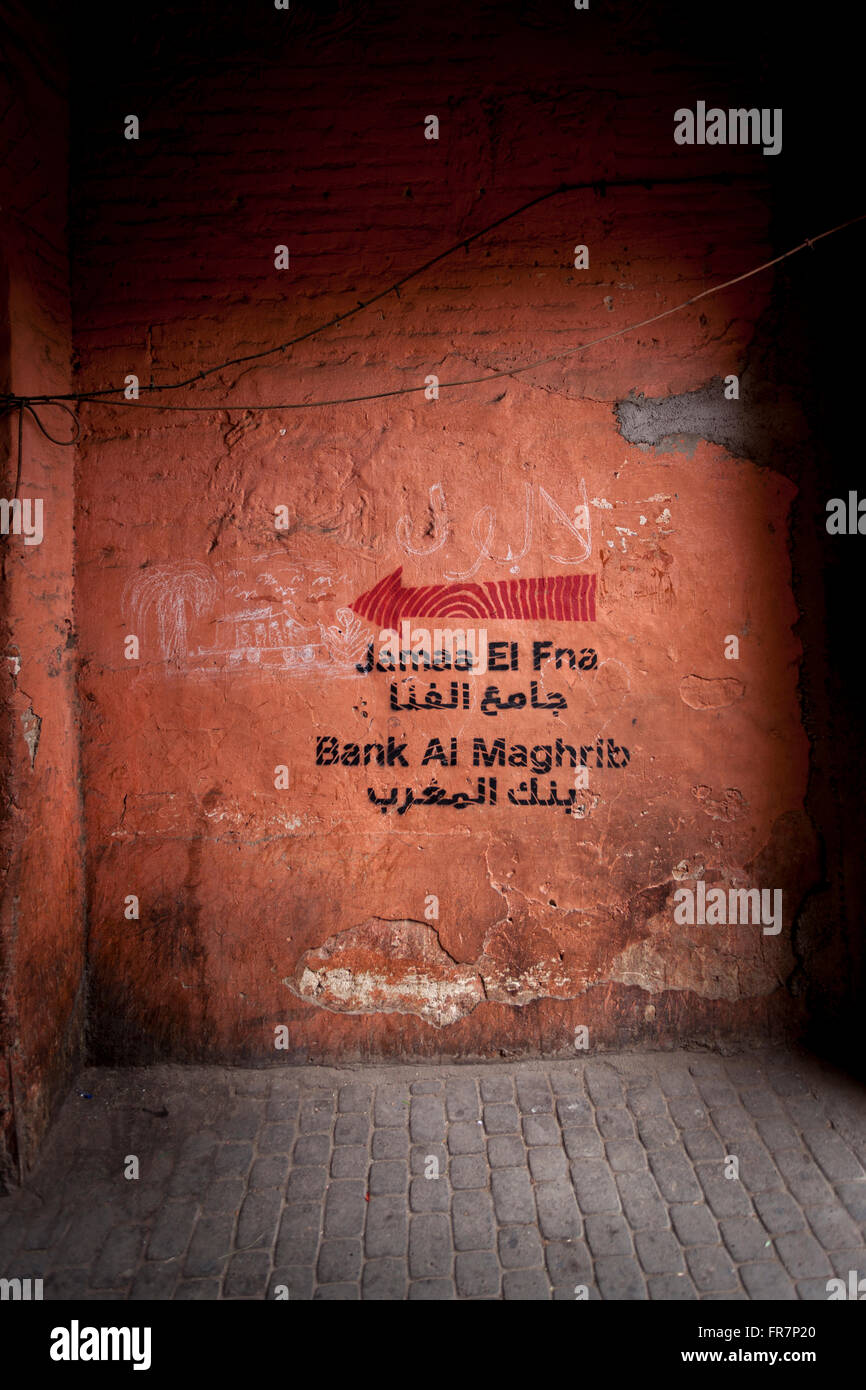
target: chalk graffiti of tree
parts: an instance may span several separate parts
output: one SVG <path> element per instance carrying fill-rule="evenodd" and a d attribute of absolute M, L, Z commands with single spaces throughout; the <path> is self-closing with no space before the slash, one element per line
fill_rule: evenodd
<path fill-rule="evenodd" d="M 349 608 L 338 608 L 336 615 L 342 627 L 334 625 L 327 628 L 320 621 L 319 626 L 322 638 L 328 647 L 332 659 L 339 664 L 348 664 L 358 662 L 363 654 L 368 643 L 364 627 Z"/>
<path fill-rule="evenodd" d="M 217 588 L 213 574 L 202 564 L 195 562 L 179 565 L 147 567 L 133 582 L 131 598 L 138 622 L 142 628 L 151 609 L 155 612 L 161 650 L 165 661 L 180 660 L 188 654 L 188 615 L 201 616 L 209 610 L 215 599 Z"/>

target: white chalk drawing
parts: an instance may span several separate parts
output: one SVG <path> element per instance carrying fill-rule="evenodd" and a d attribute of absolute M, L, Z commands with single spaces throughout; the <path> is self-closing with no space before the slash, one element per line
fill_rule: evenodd
<path fill-rule="evenodd" d="M 254 672 L 259 675 L 357 677 L 356 666 L 374 635 L 348 607 L 331 607 L 349 578 L 324 562 L 291 559 L 280 553 L 233 565 L 217 564 L 213 569 L 194 561 L 149 566 L 130 579 L 124 594 L 124 614 L 133 620 L 142 642 L 142 657 L 152 660 L 156 653 L 166 664 L 167 673 L 203 678 Z M 326 605 L 326 618 L 318 616 Z"/>
<path fill-rule="evenodd" d="M 209 612 L 216 596 L 216 583 L 213 573 L 199 561 L 182 564 L 149 566 L 137 574 L 127 589 L 137 627 L 143 629 L 152 610 L 155 614 L 161 651 L 165 662 L 182 661 L 187 656 L 189 619 Z"/>
<path fill-rule="evenodd" d="M 414 547 L 411 542 L 411 518 L 405 514 L 398 520 L 395 531 L 398 542 L 407 554 L 418 556 L 429 555 L 439 550 L 445 543 L 450 532 L 450 524 L 447 518 L 447 507 L 441 482 L 433 485 L 429 488 L 430 509 L 433 514 L 433 541 L 430 545 L 419 548 Z"/>
<path fill-rule="evenodd" d="M 556 525 L 563 527 L 576 543 L 576 553 L 566 556 L 546 548 L 545 553 L 550 560 L 561 565 L 583 564 L 592 552 L 592 527 L 585 479 L 581 478 L 578 485 L 581 501 L 569 515 L 545 487 L 525 483 L 523 535 L 519 548 L 515 551 L 509 543 L 504 554 L 495 553 L 492 545 L 497 526 L 497 512 L 491 504 L 485 504 L 476 511 L 471 524 L 471 539 L 476 551 L 474 560 L 468 569 L 445 571 L 445 578 L 450 581 L 464 581 L 473 577 L 485 560 L 501 566 L 507 566 L 512 574 L 520 574 L 520 563 L 532 547 L 534 532 L 540 533 L 543 541 L 545 509 Z M 436 483 L 429 488 L 429 506 L 433 515 L 432 540 L 428 546 L 418 546 L 412 542 L 413 519 L 405 514 L 398 519 L 395 530 L 396 538 L 406 554 L 423 558 L 441 549 L 453 532 L 442 483 Z"/>

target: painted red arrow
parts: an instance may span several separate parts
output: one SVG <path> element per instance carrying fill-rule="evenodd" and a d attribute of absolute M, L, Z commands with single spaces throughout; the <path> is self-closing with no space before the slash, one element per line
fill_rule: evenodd
<path fill-rule="evenodd" d="M 597 575 L 593 574 L 523 578 L 475 583 L 462 582 L 415 587 L 403 587 L 401 566 L 352 602 L 352 612 L 385 628 L 392 628 L 403 618 L 455 618 L 515 620 L 532 619 L 592 622 L 596 620 Z"/>

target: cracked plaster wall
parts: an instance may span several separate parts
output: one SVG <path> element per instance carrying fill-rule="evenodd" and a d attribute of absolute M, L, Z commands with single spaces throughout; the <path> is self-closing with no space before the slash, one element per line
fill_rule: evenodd
<path fill-rule="evenodd" d="M 0 1185 L 17 1180 L 32 1166 L 40 1140 L 84 1052 L 84 942 L 83 855 L 75 685 L 73 483 L 73 450 L 52 445 L 27 417 L 24 428 L 20 496 L 44 500 L 44 537 L 39 545 L 26 545 L 19 534 L 0 538 L 0 606 L 3 647 L 0 657 L 0 705 L 2 709 L 2 806 L 0 838 Z M 5 152 L 0 171 L 0 367 L 4 391 L 19 393 L 65 392 L 72 388 L 72 356 L 67 243 L 68 149 L 67 73 L 46 10 L 37 22 L 24 5 L 6 5 L 0 32 L 0 146 Z M 17 466 L 17 420 L 7 415 L 0 420 L 4 459 L 2 497 L 14 497 Z M 48 431 L 61 437 L 65 427 L 54 410 L 43 415 Z"/>
<path fill-rule="evenodd" d="M 771 233 L 761 157 L 744 151 L 672 149 L 669 125 L 688 59 L 674 51 L 664 80 L 638 57 L 654 20 L 647 13 L 623 42 L 593 20 L 575 83 L 573 41 L 531 12 L 506 20 L 496 6 L 460 34 L 465 64 L 419 106 L 413 82 L 396 81 L 409 36 L 402 10 L 378 22 L 374 67 L 357 17 L 344 7 L 285 49 L 215 19 L 205 36 L 169 26 L 178 69 L 196 55 L 180 88 L 164 55 L 151 66 L 146 31 L 136 33 L 136 65 L 116 100 L 146 113 L 146 136 L 132 149 L 115 139 L 113 91 L 101 73 L 79 119 L 75 328 L 83 385 L 182 377 L 241 352 L 254 352 L 345 310 L 443 247 L 561 182 L 591 185 L 520 216 L 340 327 L 279 357 L 221 372 L 195 399 L 213 408 L 193 417 L 107 409 L 90 412 L 78 478 L 79 569 L 94 1051 L 103 1060 L 272 1057 L 275 1026 L 287 1025 L 292 1057 L 491 1055 L 567 1050 L 583 1024 L 597 1047 L 775 1036 L 800 1023 L 793 920 L 818 875 L 815 831 L 804 809 L 809 758 L 798 694 L 799 640 L 788 544 L 798 485 L 767 456 L 767 435 L 797 420 L 769 378 L 760 410 L 752 399 L 723 414 L 721 380 L 745 365 L 774 293 L 770 275 L 567 362 L 440 396 L 269 414 L 220 410 L 220 402 L 342 396 L 514 365 L 645 317 L 769 257 Z M 565 693 L 568 714 L 508 716 L 393 713 L 384 675 L 348 678 L 333 651 L 348 640 L 351 601 L 401 565 L 406 587 L 441 584 L 472 567 L 492 512 L 496 517 L 476 581 L 588 571 L 599 578 L 595 625 L 486 621 L 489 638 L 519 641 L 525 687 L 532 639 L 598 648 L 596 672 L 542 671 L 543 688 Z M 412 769 L 378 776 L 375 787 L 426 785 L 419 757 L 431 735 L 460 738 L 460 765 L 441 780 L 470 791 L 478 774 L 467 755 L 475 737 L 538 744 L 609 737 L 632 752 L 627 769 L 596 772 L 574 818 L 535 808 L 417 809 L 386 819 L 367 801 L 365 769 L 315 766 L 316 738 L 407 741 Z M 685 864 L 692 883 L 783 888 L 786 930 L 675 928 L 671 906 Z M 224 638 L 229 599 L 238 594 L 318 641 L 323 667 L 306 674 L 254 665 Z M 562 520 L 582 505 L 584 484 L 592 545 L 583 564 L 557 562 L 576 538 Z M 448 17 L 427 16 L 426 59 L 445 61 L 453 46 Z M 427 107 L 443 118 L 439 143 L 422 140 Z M 141 662 L 123 660 L 126 633 L 140 634 Z M 290 245 L 290 271 L 273 270 L 274 243 Z M 591 270 L 573 269 L 575 243 L 590 246 Z M 723 659 L 727 634 L 740 635 L 740 661 Z M 123 920 L 126 894 L 140 897 L 140 919 Z M 275 505 L 288 506 L 289 527 L 274 537 Z M 424 920 L 427 895 L 439 897 L 440 918 Z M 290 786 L 274 788 L 274 766 L 285 764 Z M 720 85 L 725 52 L 705 80 Z"/>

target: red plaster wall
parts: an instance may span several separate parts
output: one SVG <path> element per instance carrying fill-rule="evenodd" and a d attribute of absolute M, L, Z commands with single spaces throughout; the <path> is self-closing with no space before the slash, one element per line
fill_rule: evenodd
<path fill-rule="evenodd" d="M 259 414 L 242 406 L 359 395 L 510 368 L 648 317 L 769 257 L 768 162 L 755 150 L 675 148 L 672 111 L 703 96 L 736 105 L 752 103 L 710 58 L 646 52 L 650 18 L 615 32 L 598 12 L 510 18 L 494 5 L 462 18 L 401 8 L 366 22 L 339 9 L 332 25 L 278 13 L 167 22 L 154 49 L 145 20 L 98 73 L 81 72 L 77 148 L 75 333 L 82 389 L 177 380 L 317 327 L 457 241 L 563 183 L 592 185 L 542 201 L 340 326 L 260 363 L 231 368 L 161 402 L 205 406 L 197 415 L 98 405 L 83 407 L 77 515 L 93 1041 L 99 1059 L 273 1057 L 276 1026 L 287 1024 L 290 1056 L 489 1055 L 569 1049 L 581 1024 L 595 1046 L 774 1035 L 797 1018 L 786 984 L 794 964 L 790 924 L 815 871 L 813 836 L 803 810 L 808 751 L 796 694 L 799 656 L 787 539 L 795 486 L 779 471 L 692 437 L 644 450 L 622 438 L 614 408 L 624 396 L 686 393 L 742 370 L 774 287 L 767 275 L 567 361 L 440 394 Z M 493 677 L 471 677 L 472 709 L 453 713 L 391 710 L 387 675 L 358 676 L 339 656 L 341 635 L 377 636 L 342 611 L 400 565 L 406 586 L 438 585 L 471 568 L 492 515 L 496 526 L 473 580 L 595 574 L 599 604 L 595 624 L 484 620 L 490 638 L 518 641 L 521 669 L 500 683 L 529 692 L 531 641 L 598 650 L 595 672 L 543 671 L 543 685 L 566 696 L 567 711 L 483 715 L 480 694 Z M 503 769 L 498 806 L 380 813 L 366 794 L 428 784 L 420 759 L 429 738 L 459 736 L 459 766 L 439 772 L 449 792 L 474 789 L 473 738 L 529 744 L 609 738 L 631 750 L 627 768 L 591 770 L 584 815 L 508 804 L 505 791 L 527 774 Z M 783 889 L 785 929 L 675 927 L 673 891 L 701 877 L 709 884 Z M 315 766 L 316 738 L 406 741 L 409 771 Z M 278 651 L 251 660 L 236 623 L 255 608 L 284 623 Z M 587 491 L 591 552 L 573 565 L 581 543 L 545 498 L 573 519 Z M 314 670 L 281 664 L 288 644 L 312 647 Z M 126 114 L 140 116 L 141 139 L 122 139 Z M 575 244 L 590 247 L 590 270 L 573 268 Z M 727 635 L 740 635 L 740 661 L 724 660 Z M 439 142 L 423 139 L 429 112 L 441 119 Z M 274 270 L 274 245 L 285 243 L 291 267 Z M 126 635 L 139 636 L 140 660 L 124 659 Z M 429 894 L 439 897 L 439 920 L 424 918 Z M 288 507 L 289 529 L 274 530 L 277 506 Z M 290 785 L 275 789 L 274 768 L 286 764 Z M 124 917 L 128 895 L 139 898 L 139 919 Z"/>
<path fill-rule="evenodd" d="M 73 450 L 52 445 L 25 417 L 20 497 L 44 500 L 44 539 L 28 546 L 20 534 L 1 538 L 3 650 L 0 665 L 3 795 L 0 919 L 0 1052 L 0 1179 L 16 1177 L 29 1168 L 54 1107 L 82 1056 L 84 989 L 83 845 L 79 779 L 73 596 Z M 26 6 L 6 5 L 0 39 L 3 61 L 0 143 L 3 152 L 0 239 L 4 333 L 0 355 L 4 391 L 20 394 L 69 391 L 72 384 L 67 225 L 68 183 L 68 122 L 66 76 L 55 32 L 26 14 Z M 4 444 L 3 497 L 14 497 L 17 463 L 17 417 L 0 420 Z M 55 438 L 69 437 L 70 421 L 54 408 L 41 416 Z"/>

